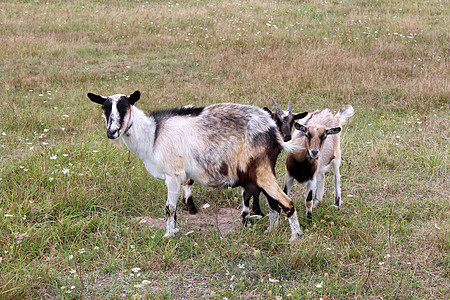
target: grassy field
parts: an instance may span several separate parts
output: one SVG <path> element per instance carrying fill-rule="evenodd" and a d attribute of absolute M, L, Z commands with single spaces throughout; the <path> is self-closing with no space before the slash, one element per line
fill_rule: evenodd
<path fill-rule="evenodd" d="M 442 1 L 333 0 L 329 1 L 116 1 L 7 1 L 0 2 L 0 299 L 199 299 L 448 299 L 450 282 L 450 192 L 448 164 L 449 142 L 449 5 Z M 275 232 L 264 234 L 269 219 L 263 218 L 250 228 L 239 228 L 226 235 L 212 226 L 199 229 L 183 225 L 174 239 L 163 239 L 164 230 L 145 221 L 164 218 L 166 187 L 147 173 L 139 159 L 106 138 L 100 108 L 86 97 L 87 91 L 107 95 L 118 93 L 130 94 L 138 89 L 143 93 L 137 106 L 146 111 L 190 104 L 200 106 L 223 101 L 272 107 L 272 96 L 284 107 L 290 98 L 295 112 L 329 108 L 335 111 L 351 103 L 356 113 L 342 132 L 343 161 L 341 172 L 344 207 L 338 212 L 332 206 L 332 176 L 327 177 L 325 200 L 313 213 L 313 221 L 305 220 L 304 187 L 296 183 L 292 197 L 298 210 L 304 237 L 298 243 L 289 244 L 289 224 L 284 218 Z M 240 189 L 210 190 L 195 186 L 194 197 L 198 207 L 209 204 L 201 213 L 214 217 L 219 208 L 240 209 Z M 282 154 L 277 165 L 280 186 L 285 172 Z M 180 218 L 183 224 L 193 218 L 184 212 Z"/>

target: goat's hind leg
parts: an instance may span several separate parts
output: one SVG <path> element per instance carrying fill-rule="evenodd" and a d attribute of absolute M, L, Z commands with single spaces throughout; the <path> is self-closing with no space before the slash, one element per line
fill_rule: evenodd
<path fill-rule="evenodd" d="M 260 202 L 259 196 L 260 192 L 256 192 L 258 193 L 253 194 L 253 202 L 252 209 L 254 214 L 257 215 L 261 216 L 263 217 L 264 215 L 261 210 L 259 200 Z"/>
<path fill-rule="evenodd" d="M 269 220 L 271 220 L 271 212 L 273 217 L 270 228 L 268 229 L 272 229 L 274 225 L 276 225 L 278 221 L 279 211 L 280 206 L 286 214 L 288 218 L 291 229 L 291 236 L 290 241 L 293 242 L 297 240 L 302 234 L 299 223 L 297 213 L 294 206 L 293 202 L 280 188 L 277 183 L 275 176 L 271 173 L 272 177 L 266 177 L 265 176 L 266 180 L 263 179 L 259 181 L 259 185 L 263 190 L 269 202 L 269 206 L 272 210 L 269 209 Z M 278 207 L 278 211 L 274 209 L 276 205 Z"/>
<path fill-rule="evenodd" d="M 340 165 L 340 160 L 335 159 L 332 163 L 333 168 L 334 178 L 335 195 L 334 206 L 339 210 L 342 203 L 341 195 L 340 180 L 340 169 L 339 171 Z"/>
<path fill-rule="evenodd" d="M 266 230 L 266 234 L 267 233 L 271 231 L 278 226 L 280 213 L 281 211 L 280 207 L 277 201 L 271 197 L 265 192 L 264 193 L 267 201 L 269 212 L 268 217 L 269 215 L 269 226 Z"/>
<path fill-rule="evenodd" d="M 193 201 L 192 194 L 192 190 L 194 182 L 194 180 L 190 179 L 188 179 L 184 181 L 183 186 L 183 202 L 186 206 L 190 214 L 195 214 L 198 212 L 196 207 Z"/>
<path fill-rule="evenodd" d="M 249 193 L 245 188 L 242 188 L 243 206 L 241 215 L 242 217 L 242 222 L 244 226 L 251 225 L 251 220 L 249 217 L 249 202 L 251 195 L 250 191 Z"/>

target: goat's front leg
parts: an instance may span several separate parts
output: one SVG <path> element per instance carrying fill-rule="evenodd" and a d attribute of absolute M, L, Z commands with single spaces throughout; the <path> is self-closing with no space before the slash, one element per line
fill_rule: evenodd
<path fill-rule="evenodd" d="M 316 176 L 316 187 L 314 193 L 313 208 L 315 208 L 317 207 L 319 203 L 321 203 L 323 199 L 324 191 L 325 172 L 322 172 L 322 170 L 320 170 L 316 173 L 315 178 Z"/>
<path fill-rule="evenodd" d="M 313 198 L 313 191 L 315 191 L 315 189 L 316 183 L 314 179 L 307 182 L 306 185 L 307 193 L 306 191 L 307 198 L 306 196 L 305 204 L 307 212 L 307 217 L 310 221 L 312 218 Z"/>
<path fill-rule="evenodd" d="M 176 215 L 177 203 L 180 191 L 181 184 L 181 180 L 180 180 L 175 176 L 166 176 L 165 182 L 168 189 L 168 192 L 166 206 L 166 215 L 167 219 L 166 228 L 166 233 L 163 237 L 173 237 L 175 233 L 179 230 L 176 225 L 176 221 L 177 217 Z"/>

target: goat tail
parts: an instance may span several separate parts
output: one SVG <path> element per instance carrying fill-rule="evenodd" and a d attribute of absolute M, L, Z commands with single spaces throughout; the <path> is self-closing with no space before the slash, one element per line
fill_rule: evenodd
<path fill-rule="evenodd" d="M 354 113 L 354 109 L 350 104 L 349 106 L 342 108 L 339 111 L 336 115 L 336 117 L 338 117 L 340 121 L 340 125 L 344 125 L 350 117 L 352 117 Z"/>
<path fill-rule="evenodd" d="M 288 153 L 294 153 L 303 150 L 305 150 L 304 144 L 301 138 L 297 138 L 286 142 L 281 142 L 280 144 L 283 150 Z"/>

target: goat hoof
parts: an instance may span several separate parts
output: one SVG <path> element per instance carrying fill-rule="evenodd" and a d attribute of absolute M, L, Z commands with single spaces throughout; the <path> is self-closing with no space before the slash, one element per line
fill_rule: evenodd
<path fill-rule="evenodd" d="M 265 216 L 262 212 L 261 210 L 256 210 L 255 212 L 254 210 L 254 215 L 257 215 L 263 217 Z"/>
<path fill-rule="evenodd" d="M 197 214 L 198 211 L 197 210 L 195 207 L 191 208 L 193 207 L 188 207 L 188 210 L 191 215 L 193 215 Z"/>
<path fill-rule="evenodd" d="M 175 236 L 175 232 L 176 234 L 179 230 L 178 228 L 174 228 L 172 232 L 168 232 L 162 237 L 165 238 L 171 238 Z"/>
<path fill-rule="evenodd" d="M 251 226 L 253 225 L 253 220 L 250 218 L 246 217 L 242 219 L 242 222 L 244 227 Z"/>
<path fill-rule="evenodd" d="M 295 234 L 294 232 L 291 236 L 290 240 L 289 240 L 291 243 L 299 241 L 299 240 L 302 236 L 302 234 L 297 232 Z"/>

